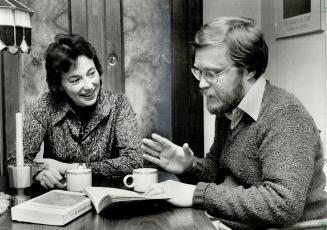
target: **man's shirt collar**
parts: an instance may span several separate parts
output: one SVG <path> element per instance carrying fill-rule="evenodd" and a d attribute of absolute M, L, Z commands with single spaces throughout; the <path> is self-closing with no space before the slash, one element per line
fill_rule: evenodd
<path fill-rule="evenodd" d="M 254 84 L 246 94 L 243 98 L 240 103 L 232 112 L 232 114 L 225 114 L 226 117 L 231 120 L 231 129 L 234 129 L 236 126 L 240 121 L 244 114 L 245 113 L 249 115 L 253 120 L 257 121 L 259 114 L 266 83 L 266 79 L 262 76 L 258 78 Z"/>

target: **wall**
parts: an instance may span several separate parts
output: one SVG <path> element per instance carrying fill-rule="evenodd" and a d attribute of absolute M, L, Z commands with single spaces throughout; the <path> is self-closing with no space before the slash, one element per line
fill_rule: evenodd
<path fill-rule="evenodd" d="M 171 73 L 170 68 L 170 4 L 169 0 L 123 0 L 123 16 L 124 38 L 125 60 L 125 84 L 126 94 L 129 98 L 136 113 L 141 130 L 142 136 L 147 136 L 154 131 L 171 138 L 171 84 L 170 77 Z M 35 11 L 32 20 L 32 48 L 31 53 L 27 55 L 23 55 L 22 87 L 21 91 L 22 97 L 21 105 L 27 113 L 36 101 L 47 90 L 47 85 L 45 80 L 44 55 L 45 50 L 49 43 L 53 42 L 54 36 L 58 33 L 68 33 L 69 22 L 68 17 L 68 0 L 22 0 L 21 2 Z"/>
<path fill-rule="evenodd" d="M 138 116 L 138 120 L 141 127 L 142 136 L 148 136 L 153 132 L 157 132 L 171 139 L 171 73 L 170 28 L 170 0 L 123 0 L 123 11 L 125 62 L 125 90 Z"/>
<path fill-rule="evenodd" d="M 251 18 L 255 20 L 256 24 L 261 25 L 261 0 L 203 0 L 203 22 L 204 24 L 211 21 L 213 19 L 220 16 L 237 16 Z M 208 113 L 206 106 L 204 101 L 204 152 L 207 153 L 212 145 L 214 134 L 214 116 Z"/>
<path fill-rule="evenodd" d="M 312 116 L 321 132 L 321 138 L 326 145 L 326 123 L 325 119 L 326 115 L 326 58 L 326 32 L 319 32 L 286 38 L 280 39 L 275 39 L 275 28 L 274 24 L 275 18 L 275 1 L 269 0 L 262 0 L 262 27 L 267 44 L 269 48 L 269 61 L 267 70 L 265 76 L 274 84 L 283 88 L 295 94 L 302 102 Z"/>
<path fill-rule="evenodd" d="M 58 0 L 54 1 L 48 0 L 22 0 L 21 2 L 35 11 L 32 17 L 32 48 L 30 54 L 23 54 L 22 61 L 22 84 L 21 95 L 22 101 L 21 105 L 27 113 L 36 101 L 47 89 L 45 78 L 44 57 L 44 53 L 49 43 L 53 42 L 54 34 L 61 33 L 68 33 L 68 7 L 67 0 Z"/>

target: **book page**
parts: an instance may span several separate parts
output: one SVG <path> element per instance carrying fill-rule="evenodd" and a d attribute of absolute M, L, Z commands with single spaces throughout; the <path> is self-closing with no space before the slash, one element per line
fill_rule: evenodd
<path fill-rule="evenodd" d="M 143 200 L 167 199 L 171 198 L 167 196 L 163 194 L 156 196 L 151 197 L 145 196 L 136 192 L 122 189 L 119 189 L 107 187 L 85 187 L 84 191 L 92 201 L 93 204 L 98 214 L 104 207 L 105 207 L 113 203 L 130 201 Z"/>
<path fill-rule="evenodd" d="M 129 198 L 136 197 L 142 197 L 141 195 L 135 192 L 126 190 L 113 188 L 105 187 L 88 187 L 84 189 L 85 192 L 89 197 L 92 201 L 93 204 L 98 213 L 99 209 L 99 206 L 102 201 L 108 196 L 113 197 L 131 197 Z"/>
<path fill-rule="evenodd" d="M 121 197 L 142 197 L 142 195 L 138 193 L 132 191 L 121 189 L 114 188 L 108 187 L 87 187 L 86 189 L 90 192 L 96 196 L 101 196 L 107 195 Z"/>

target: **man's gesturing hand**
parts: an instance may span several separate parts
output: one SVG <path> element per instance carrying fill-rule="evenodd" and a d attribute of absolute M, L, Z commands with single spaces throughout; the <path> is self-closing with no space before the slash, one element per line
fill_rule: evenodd
<path fill-rule="evenodd" d="M 143 155 L 144 158 L 149 161 L 160 166 L 162 168 L 171 173 L 180 174 L 192 168 L 193 165 L 194 155 L 193 151 L 189 147 L 187 143 L 186 143 L 181 147 L 173 143 L 167 139 L 160 136 L 156 134 L 151 134 L 152 139 L 143 138 L 141 148 L 146 152 Z"/>

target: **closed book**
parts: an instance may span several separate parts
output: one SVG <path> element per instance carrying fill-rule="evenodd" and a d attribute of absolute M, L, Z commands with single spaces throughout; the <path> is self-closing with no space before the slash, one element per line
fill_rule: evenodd
<path fill-rule="evenodd" d="M 65 191 L 63 190 L 53 190 L 44 194 L 20 204 L 15 206 L 11 208 L 11 214 L 12 220 L 26 222 L 42 224 L 51 225 L 55 225 L 62 226 L 91 209 L 92 205 L 90 199 L 86 197 L 83 193 Z"/>

